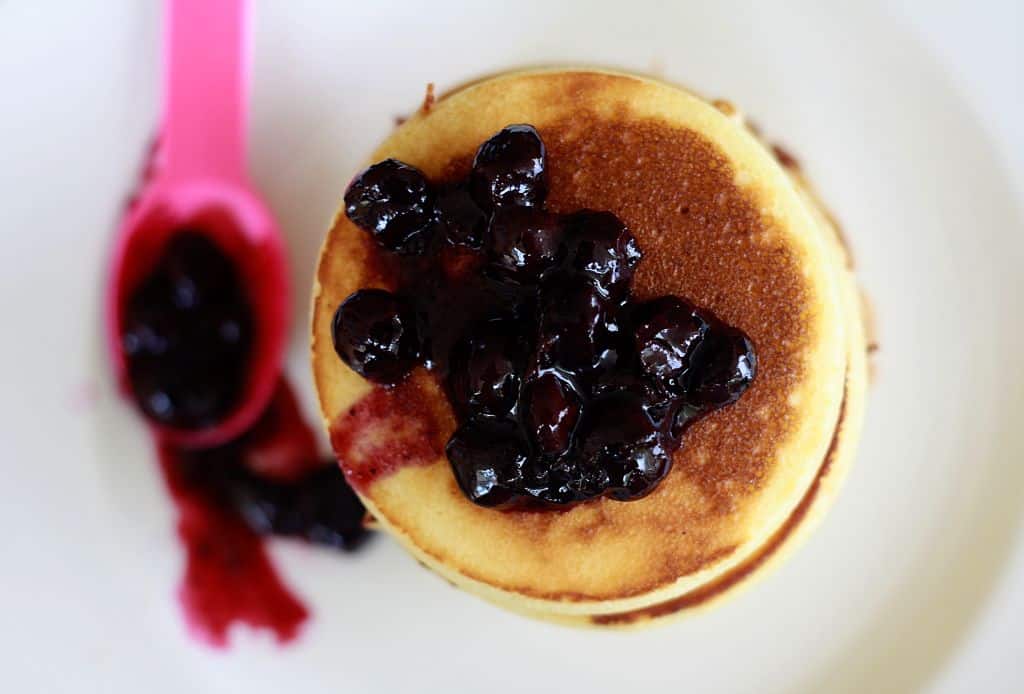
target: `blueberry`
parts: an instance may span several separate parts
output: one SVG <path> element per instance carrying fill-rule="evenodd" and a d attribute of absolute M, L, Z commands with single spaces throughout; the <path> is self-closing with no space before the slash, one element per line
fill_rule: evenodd
<path fill-rule="evenodd" d="M 258 534 L 266 535 L 276 533 L 284 535 L 293 535 L 301 530 L 301 522 L 294 514 L 290 513 L 291 497 L 288 487 L 247 474 L 239 468 L 231 476 L 230 482 L 226 485 L 232 502 L 248 526 Z"/>
<path fill-rule="evenodd" d="M 609 477 L 608 488 L 611 497 L 619 501 L 626 501 L 640 498 L 650 493 L 667 474 L 671 467 L 671 456 L 667 447 L 660 440 L 649 444 L 638 444 L 625 449 L 605 459 L 604 468 Z"/>
<path fill-rule="evenodd" d="M 485 270 L 496 279 L 520 286 L 528 286 L 537 283 L 547 271 L 559 264 L 565 258 L 566 250 L 561 221 L 557 216 L 536 208 L 518 207 L 504 207 L 496 210 L 490 219 L 488 239 L 489 262 Z"/>
<path fill-rule="evenodd" d="M 603 468 L 591 465 L 575 457 L 564 457 L 552 462 L 534 466 L 532 482 L 525 487 L 525 495 L 548 504 L 563 505 L 587 500 L 601 495 L 607 490 L 609 482 L 608 474 Z"/>
<path fill-rule="evenodd" d="M 230 411 L 243 385 L 233 371 L 221 369 L 198 368 L 180 362 L 163 360 L 139 360 L 129 364 L 129 379 L 135 398 L 143 412 L 151 419 L 165 426 L 188 428 L 201 428 L 214 425 Z"/>
<path fill-rule="evenodd" d="M 546 279 L 541 288 L 539 306 L 539 323 L 537 344 L 538 364 L 542 367 L 558 366 L 571 371 L 586 372 L 599 366 L 607 356 L 605 351 L 617 349 L 614 338 L 617 325 L 610 321 L 610 304 L 594 283 L 587 276 L 558 273 Z"/>
<path fill-rule="evenodd" d="M 570 449 L 574 432 L 581 416 L 582 408 L 582 398 L 575 384 L 568 378 L 554 371 L 546 371 L 533 378 L 525 384 L 523 396 L 524 403 L 522 408 L 525 428 L 530 436 L 535 449 L 543 456 L 550 458 L 558 457 Z"/>
<path fill-rule="evenodd" d="M 365 508 L 359 498 L 346 482 L 340 468 L 333 461 L 291 483 L 280 483 L 257 477 L 238 467 L 229 471 L 223 483 L 232 502 L 248 525 L 257 533 L 301 537 L 313 543 L 348 550 L 357 548 L 367 536 L 363 523 Z"/>
<path fill-rule="evenodd" d="M 486 422 L 479 420 L 469 420 L 457 429 L 446 446 L 446 453 L 460 488 L 469 499 L 478 505 L 490 507 L 502 505 L 514 499 L 520 487 L 527 458 L 515 425 L 509 422 Z"/>
<path fill-rule="evenodd" d="M 369 380 L 384 384 L 394 384 L 403 378 L 414 366 L 418 357 L 418 348 L 415 333 L 415 319 L 408 305 L 397 296 L 381 289 L 364 289 L 351 294 L 337 309 L 332 324 L 333 341 L 336 352 L 352 369 Z"/>
<path fill-rule="evenodd" d="M 347 216 L 358 226 L 371 234 L 382 247 L 393 252 L 412 255 L 421 254 L 427 249 L 435 228 L 434 194 L 422 171 L 392 158 L 371 166 L 356 177 L 344 195 Z"/>
<path fill-rule="evenodd" d="M 538 206 L 542 204 L 547 193 L 546 160 L 545 146 L 536 130 L 531 125 L 509 125 L 480 146 L 474 159 L 470 182 L 475 198 L 486 207 L 506 205 L 527 206 Z"/>
<path fill-rule="evenodd" d="M 449 384 L 456 408 L 466 416 L 506 418 L 514 416 L 519 392 L 524 361 L 525 347 L 514 323 L 508 320 L 496 319 L 472 325 L 469 332 L 457 344 L 450 359 Z"/>
<path fill-rule="evenodd" d="M 608 487 L 612 497 L 621 500 L 636 498 L 649 492 L 667 473 L 671 463 L 670 444 L 665 441 L 662 424 L 651 417 L 648 403 L 641 393 L 631 390 L 623 390 L 599 397 L 589 404 L 587 414 L 581 424 L 582 458 L 592 467 L 604 469 L 609 477 Z"/>
<path fill-rule="evenodd" d="M 166 426 L 175 426 L 179 420 L 180 398 L 176 388 L 172 384 L 165 382 L 157 366 L 150 363 L 140 362 L 129 363 L 129 380 L 135 399 L 144 414 L 153 420 Z"/>
<path fill-rule="evenodd" d="M 251 341 L 253 329 L 250 315 L 243 305 L 232 303 L 223 303 L 202 307 L 193 313 L 189 326 L 192 332 L 197 334 L 197 338 L 201 336 L 207 347 L 201 355 L 207 362 L 237 358 L 240 353 Z"/>
<path fill-rule="evenodd" d="M 366 531 L 363 525 L 366 510 L 359 498 L 347 483 L 339 466 L 332 462 L 305 477 L 294 488 L 291 496 L 293 520 L 300 535 L 311 542 L 349 550 L 354 549 L 365 539 Z"/>
<path fill-rule="evenodd" d="M 121 342 L 126 355 L 129 359 L 143 357 L 158 357 L 177 349 L 181 341 L 182 331 L 179 318 L 172 298 L 173 289 L 167 277 L 161 273 L 152 275 L 133 293 L 125 314 L 125 324 Z"/>
<path fill-rule="evenodd" d="M 248 341 L 251 331 L 248 314 L 230 310 L 224 310 L 212 316 L 213 326 L 224 348 L 228 350 L 233 350 Z"/>
<path fill-rule="evenodd" d="M 439 195 L 436 204 L 438 221 L 448 243 L 467 247 L 471 249 L 481 249 L 488 224 L 488 218 L 463 186 L 450 186 Z"/>
<path fill-rule="evenodd" d="M 569 215 L 566 222 L 567 235 L 572 245 L 568 266 L 591 277 L 607 296 L 623 297 L 627 294 L 635 270 L 643 256 L 635 238 L 622 221 L 612 213 L 586 210 Z"/>
<path fill-rule="evenodd" d="M 201 426 L 213 425 L 229 412 L 235 400 L 235 393 L 241 390 L 243 385 L 239 376 L 219 367 L 227 366 L 215 363 L 191 369 L 184 374 L 178 385 L 178 409 L 182 424 L 195 423 Z"/>
<path fill-rule="evenodd" d="M 173 303 L 180 309 L 194 309 L 200 306 L 225 301 L 232 301 L 240 290 L 235 268 L 227 257 L 207 235 L 192 229 L 186 229 L 174 233 L 167 245 L 161 263 L 161 268 L 171 285 Z"/>
<path fill-rule="evenodd" d="M 721 407 L 736 401 L 748 388 L 757 373 L 757 359 L 751 341 L 740 331 L 723 326 L 715 326 L 709 330 L 690 357 L 690 368 L 684 384 L 688 401 L 697 407 L 707 409 Z"/>
<path fill-rule="evenodd" d="M 683 391 L 683 380 L 690 366 L 692 353 L 703 338 L 709 325 L 689 304 L 674 296 L 665 296 L 637 306 L 632 315 L 636 351 L 643 371 L 670 393 L 681 395 Z"/>

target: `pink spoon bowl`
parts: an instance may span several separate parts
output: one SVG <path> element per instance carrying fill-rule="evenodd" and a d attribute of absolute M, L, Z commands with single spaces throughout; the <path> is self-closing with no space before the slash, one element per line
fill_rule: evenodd
<path fill-rule="evenodd" d="M 176 429 L 150 423 L 161 440 L 185 447 L 208 447 L 228 441 L 248 429 L 267 406 L 279 378 L 290 317 L 290 296 L 286 251 L 276 222 L 247 180 L 244 161 L 247 71 L 246 0 L 168 0 L 166 12 L 164 107 L 160 161 L 121 224 L 114 241 L 105 297 L 105 327 L 110 354 L 121 391 L 130 396 L 127 361 L 121 346 L 126 299 L 153 268 L 174 232 L 187 228 L 204 232 L 235 264 L 255 317 L 255 329 L 246 381 L 237 407 L 215 426 L 201 429 Z"/>

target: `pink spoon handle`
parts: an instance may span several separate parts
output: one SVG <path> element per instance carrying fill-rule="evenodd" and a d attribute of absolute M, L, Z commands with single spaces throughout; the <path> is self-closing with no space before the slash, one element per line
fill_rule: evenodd
<path fill-rule="evenodd" d="M 166 175 L 170 178 L 208 176 L 231 180 L 243 180 L 245 168 L 246 109 L 248 77 L 247 0 L 166 0 L 163 133 L 166 149 Z"/>

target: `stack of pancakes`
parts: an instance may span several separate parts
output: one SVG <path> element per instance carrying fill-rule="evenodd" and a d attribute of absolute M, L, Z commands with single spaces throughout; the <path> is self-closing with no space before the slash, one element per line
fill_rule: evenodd
<path fill-rule="evenodd" d="M 527 122 L 538 129 L 548 149 L 549 210 L 568 213 L 583 208 L 612 211 L 628 224 L 645 254 L 633 284 L 638 300 L 674 293 L 743 330 L 754 342 L 759 364 L 756 380 L 739 401 L 702 419 L 687 431 L 669 476 L 649 495 L 632 503 L 598 499 L 560 510 L 494 510 L 473 505 L 458 489 L 442 447 L 456 423 L 436 376 L 420 368 L 397 390 L 384 393 L 348 369 L 332 350 L 331 320 L 336 308 L 351 292 L 364 287 L 394 288 L 394 279 L 380 273 L 374 241 L 339 212 L 323 246 L 314 289 L 311 360 L 323 416 L 342 465 L 375 518 L 420 561 L 459 586 L 507 608 L 554 621 L 612 626 L 637 624 L 709 604 L 765 570 L 798 543 L 829 504 L 843 478 L 859 436 L 867 379 L 865 334 L 857 285 L 838 231 L 789 157 L 772 154 L 728 103 L 711 104 L 679 88 L 647 78 L 596 70 L 542 70 L 507 74 L 467 85 L 423 107 L 376 150 L 369 161 L 395 158 L 420 168 L 433 181 L 464 175 L 477 147 L 505 125 Z"/>

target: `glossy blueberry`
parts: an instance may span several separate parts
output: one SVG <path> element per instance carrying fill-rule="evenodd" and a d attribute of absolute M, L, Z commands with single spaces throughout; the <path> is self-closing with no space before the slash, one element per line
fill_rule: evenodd
<path fill-rule="evenodd" d="M 349 186 L 344 197 L 347 215 L 357 226 L 370 233 L 383 248 L 401 254 L 421 254 L 427 249 L 435 228 L 434 194 L 422 171 L 392 158 L 371 166 L 358 175 Z"/>
<path fill-rule="evenodd" d="M 675 296 L 665 296 L 637 306 L 633 311 L 632 318 L 635 340 L 635 347 L 641 367 L 646 374 L 662 386 L 667 392 L 679 395 L 683 394 L 683 379 L 690 367 L 691 355 L 706 333 L 709 324 L 688 304 Z"/>
<path fill-rule="evenodd" d="M 143 357 L 158 357 L 177 349 L 181 339 L 182 326 L 173 299 L 173 287 L 164 273 L 157 273 L 147 278 L 133 294 L 125 314 L 125 327 L 122 333 L 122 346 L 128 359 Z"/>
<path fill-rule="evenodd" d="M 602 495 L 607 490 L 609 479 L 607 472 L 601 467 L 592 465 L 576 456 L 567 456 L 550 462 L 538 462 L 533 465 L 533 481 L 525 486 L 525 495 L 547 504 L 562 505 L 584 501 Z"/>
<path fill-rule="evenodd" d="M 377 289 L 364 289 L 351 294 L 337 309 L 332 324 L 333 341 L 335 350 L 345 363 L 362 376 L 381 384 L 394 384 L 403 378 L 414 366 L 418 357 L 418 347 L 415 331 L 415 317 L 406 302 L 388 291 Z"/>
<path fill-rule="evenodd" d="M 606 352 L 617 348 L 614 338 L 617 327 L 609 318 L 610 304 L 592 280 L 583 275 L 559 273 L 546 279 L 541 287 L 539 305 L 539 323 L 537 345 L 538 365 L 542 367 L 558 366 L 571 371 L 587 372 L 601 364 Z"/>
<path fill-rule="evenodd" d="M 671 464 L 670 443 L 666 442 L 661 422 L 653 418 L 644 396 L 634 390 L 621 390 L 595 399 L 588 407 L 587 415 L 581 425 L 582 457 L 591 467 L 603 469 L 608 475 L 608 488 L 613 498 L 622 500 L 636 498 L 649 492 L 667 472 Z"/>
<path fill-rule="evenodd" d="M 171 285 L 172 299 L 177 308 L 188 310 L 232 300 L 238 289 L 235 270 L 230 260 L 207 236 L 189 228 L 174 234 L 166 247 L 162 264 L 164 273 Z"/>
<path fill-rule="evenodd" d="M 581 394 L 571 379 L 555 371 L 546 371 L 529 380 L 523 387 L 523 421 L 534 448 L 540 455 L 551 458 L 557 457 L 569 450 L 574 432 L 581 416 L 583 405 Z"/>
<path fill-rule="evenodd" d="M 567 253 L 561 220 L 557 216 L 536 208 L 522 207 L 503 207 L 496 210 L 490 220 L 488 236 L 488 249 L 489 261 L 486 270 L 493 278 L 520 286 L 535 285 L 546 272 L 560 263 Z"/>
<path fill-rule="evenodd" d="M 502 419 L 514 416 L 518 399 L 525 356 L 525 347 L 522 336 L 518 334 L 515 323 L 506 319 L 495 319 L 472 325 L 469 333 L 457 343 L 450 360 L 449 385 L 456 408 L 465 416 L 476 417 L 490 417 Z"/>
<path fill-rule="evenodd" d="M 685 380 L 686 399 L 698 408 L 707 409 L 721 407 L 736 401 L 747 390 L 757 373 L 757 360 L 752 343 L 745 335 L 737 330 L 721 326 L 716 326 L 710 329 L 693 352 L 690 369 Z"/>
<path fill-rule="evenodd" d="M 480 146 L 476 154 L 470 178 L 470 183 L 475 197 L 484 207 L 495 207 L 504 205 L 525 206 L 540 206 L 547 194 L 546 153 L 544 144 L 536 130 L 531 125 L 509 125 Z"/>
<path fill-rule="evenodd" d="M 460 488 L 469 499 L 478 505 L 492 507 L 504 504 L 514 499 L 523 479 L 523 471 L 527 461 L 526 452 L 515 425 L 509 422 L 487 422 L 479 420 L 469 420 L 458 428 L 447 443 L 446 453 Z"/>
<path fill-rule="evenodd" d="M 314 543 L 352 551 L 366 539 L 366 530 L 363 524 L 365 508 L 359 498 L 347 483 L 338 465 L 333 461 L 292 482 L 277 482 L 256 476 L 238 466 L 228 470 L 222 485 L 236 508 L 248 525 L 257 533 L 299 537 Z"/>
<path fill-rule="evenodd" d="M 636 268 L 643 257 L 635 238 L 622 221 L 612 213 L 585 210 L 569 215 L 566 221 L 567 236 L 572 246 L 568 263 L 569 267 L 592 278 L 597 286 L 608 296 L 623 297 L 627 294 Z"/>

